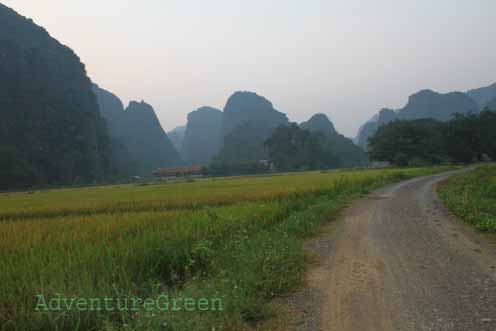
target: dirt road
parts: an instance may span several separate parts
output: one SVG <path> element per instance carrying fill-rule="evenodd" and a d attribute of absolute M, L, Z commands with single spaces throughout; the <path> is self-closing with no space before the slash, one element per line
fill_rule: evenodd
<path fill-rule="evenodd" d="M 296 298 L 298 306 L 309 312 L 300 322 L 298 330 L 357 330 L 364 331 L 381 330 L 496 330 L 496 245 L 493 241 L 474 231 L 467 225 L 450 215 L 436 196 L 434 186 L 449 174 L 442 174 L 410 180 L 379 190 L 353 203 L 344 213 L 333 232 L 322 236 L 311 243 L 309 249 L 319 256 L 320 263 L 309 271 L 307 295 Z"/>

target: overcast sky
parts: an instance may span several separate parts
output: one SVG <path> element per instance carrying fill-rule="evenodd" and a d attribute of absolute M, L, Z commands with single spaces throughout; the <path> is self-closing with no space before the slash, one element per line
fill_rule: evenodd
<path fill-rule="evenodd" d="M 278 110 L 287 113 L 290 120 L 300 122 L 319 112 L 327 114 L 339 131 L 348 136 L 354 136 L 359 126 L 382 107 L 400 108 L 405 104 L 409 95 L 421 89 L 429 88 L 442 92 L 480 87 L 496 82 L 496 0 L 423 0 L 409 1 L 387 0 L 304 0 L 244 0 L 141 0 L 0 0 L 47 29 L 52 36 L 74 49 L 84 63 L 92 80 L 120 97 L 126 105 L 131 100 L 144 100 L 153 105 L 165 130 L 185 124 L 187 113 L 203 105 L 222 108 L 230 94 L 237 90 L 253 91 L 268 98 Z"/>

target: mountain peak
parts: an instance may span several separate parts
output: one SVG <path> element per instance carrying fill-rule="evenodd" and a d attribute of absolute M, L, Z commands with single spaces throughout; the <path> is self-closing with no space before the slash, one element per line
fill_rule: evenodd
<path fill-rule="evenodd" d="M 264 97 L 257 94 L 258 93 L 247 91 L 235 91 L 229 98 L 225 106 L 224 111 L 242 111 L 265 110 L 269 111 L 274 110 L 271 102 Z"/>
<path fill-rule="evenodd" d="M 199 108 L 196 110 L 189 113 L 187 117 L 187 124 L 181 151 L 184 158 L 187 162 L 193 165 L 201 165 L 208 164 L 221 147 L 222 137 L 222 123 L 223 113 L 218 109 L 211 107 L 205 106 Z"/>
<path fill-rule="evenodd" d="M 452 92 L 444 94 L 428 89 L 423 89 L 409 96 L 407 104 L 402 109 L 396 110 L 384 108 L 379 112 L 370 120 L 360 127 L 358 134 L 355 140 L 360 147 L 367 148 L 368 138 L 374 135 L 380 125 L 385 124 L 395 119 L 410 120 L 425 118 L 429 118 L 444 121 L 449 120 L 454 113 L 464 113 L 477 112 L 479 108 L 476 102 L 466 94 L 461 92 Z M 479 91 L 480 89 L 471 91 Z"/>
<path fill-rule="evenodd" d="M 127 112 L 133 111 L 131 112 L 142 111 L 146 111 L 155 113 L 153 107 L 149 104 L 142 100 L 140 102 L 136 101 L 130 101 L 128 106 L 126 109 Z"/>
<path fill-rule="evenodd" d="M 286 115 L 274 109 L 273 104 L 264 97 L 253 92 L 239 91 L 232 94 L 228 99 L 224 109 L 224 136 L 235 128 L 245 122 L 251 122 L 269 128 L 274 128 L 282 124 L 288 124 L 289 122 Z"/>
<path fill-rule="evenodd" d="M 409 99 L 423 98 L 435 96 L 441 94 L 430 89 L 423 89 L 409 96 Z"/>
<path fill-rule="evenodd" d="M 469 96 L 461 92 L 452 92 L 444 94 L 439 93 L 429 90 L 423 90 L 414 94 L 409 97 L 407 105 L 397 113 L 398 117 L 402 119 L 409 119 L 431 118 L 439 120 L 448 120 L 451 118 L 452 114 L 457 112 L 462 113 L 477 112 L 479 107 Z"/>
<path fill-rule="evenodd" d="M 388 123 L 389 122 L 395 119 L 397 114 L 395 110 L 387 108 L 384 108 L 380 110 L 378 114 L 377 123 L 382 124 Z"/>
<path fill-rule="evenodd" d="M 489 104 L 488 103 L 492 101 L 490 100 L 496 99 L 496 83 L 493 84 L 485 87 L 484 87 L 467 91 L 466 94 L 476 101 L 480 108 L 481 109 L 482 109 Z"/>
<path fill-rule="evenodd" d="M 213 116 L 222 116 L 222 111 L 216 108 L 215 108 L 208 106 L 203 106 L 189 113 L 187 116 L 188 121 L 193 120 L 195 120 L 195 118 L 199 118 L 212 115 Z"/>
<path fill-rule="evenodd" d="M 321 113 L 317 113 L 312 116 L 309 120 L 300 124 L 301 129 L 324 133 L 326 135 L 333 135 L 338 134 L 333 124 L 325 114 Z"/>
<path fill-rule="evenodd" d="M 164 132 L 152 106 L 144 101 L 130 101 L 127 108 L 123 109 L 122 103 L 119 98 L 110 92 L 103 89 L 93 83 L 93 91 L 95 94 L 102 113 L 106 119 L 110 137 L 114 147 L 113 154 L 118 171 L 124 175 L 137 175 L 148 176 L 159 167 L 163 167 L 180 165 L 182 161 L 178 153 L 166 133 Z"/>

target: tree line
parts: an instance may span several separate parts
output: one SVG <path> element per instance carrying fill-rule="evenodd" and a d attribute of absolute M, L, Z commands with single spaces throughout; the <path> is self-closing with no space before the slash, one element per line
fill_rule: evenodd
<path fill-rule="evenodd" d="M 368 142 L 369 159 L 377 161 L 385 161 L 398 166 L 437 164 L 450 162 L 465 163 L 489 159 L 496 160 L 496 112 L 486 109 L 479 113 L 455 114 L 451 120 L 444 122 L 431 119 L 405 120 L 397 120 L 381 126 Z"/>
<path fill-rule="evenodd" d="M 210 175 L 233 175 L 266 173 L 272 171 L 298 171 L 334 168 L 341 166 L 341 163 L 338 157 L 339 150 L 332 144 L 331 138 L 322 133 L 303 129 L 299 127 L 295 122 L 289 125 L 282 125 L 274 129 L 271 135 L 266 139 L 262 143 L 267 160 L 262 160 L 228 161 L 218 159 L 213 161 L 209 166 L 204 168 L 204 173 Z M 238 148 L 245 148 L 242 145 Z"/>

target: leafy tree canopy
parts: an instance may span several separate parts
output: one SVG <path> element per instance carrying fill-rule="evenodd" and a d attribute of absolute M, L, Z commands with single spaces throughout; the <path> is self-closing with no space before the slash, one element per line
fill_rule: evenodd
<path fill-rule="evenodd" d="M 281 126 L 276 129 L 269 139 L 264 142 L 267 149 L 270 160 L 275 166 L 279 170 L 285 171 L 290 170 L 302 170 L 311 169 L 330 168 L 339 166 L 338 161 L 335 155 L 327 143 L 325 135 L 318 133 L 302 129 L 295 124 L 288 126 Z"/>

